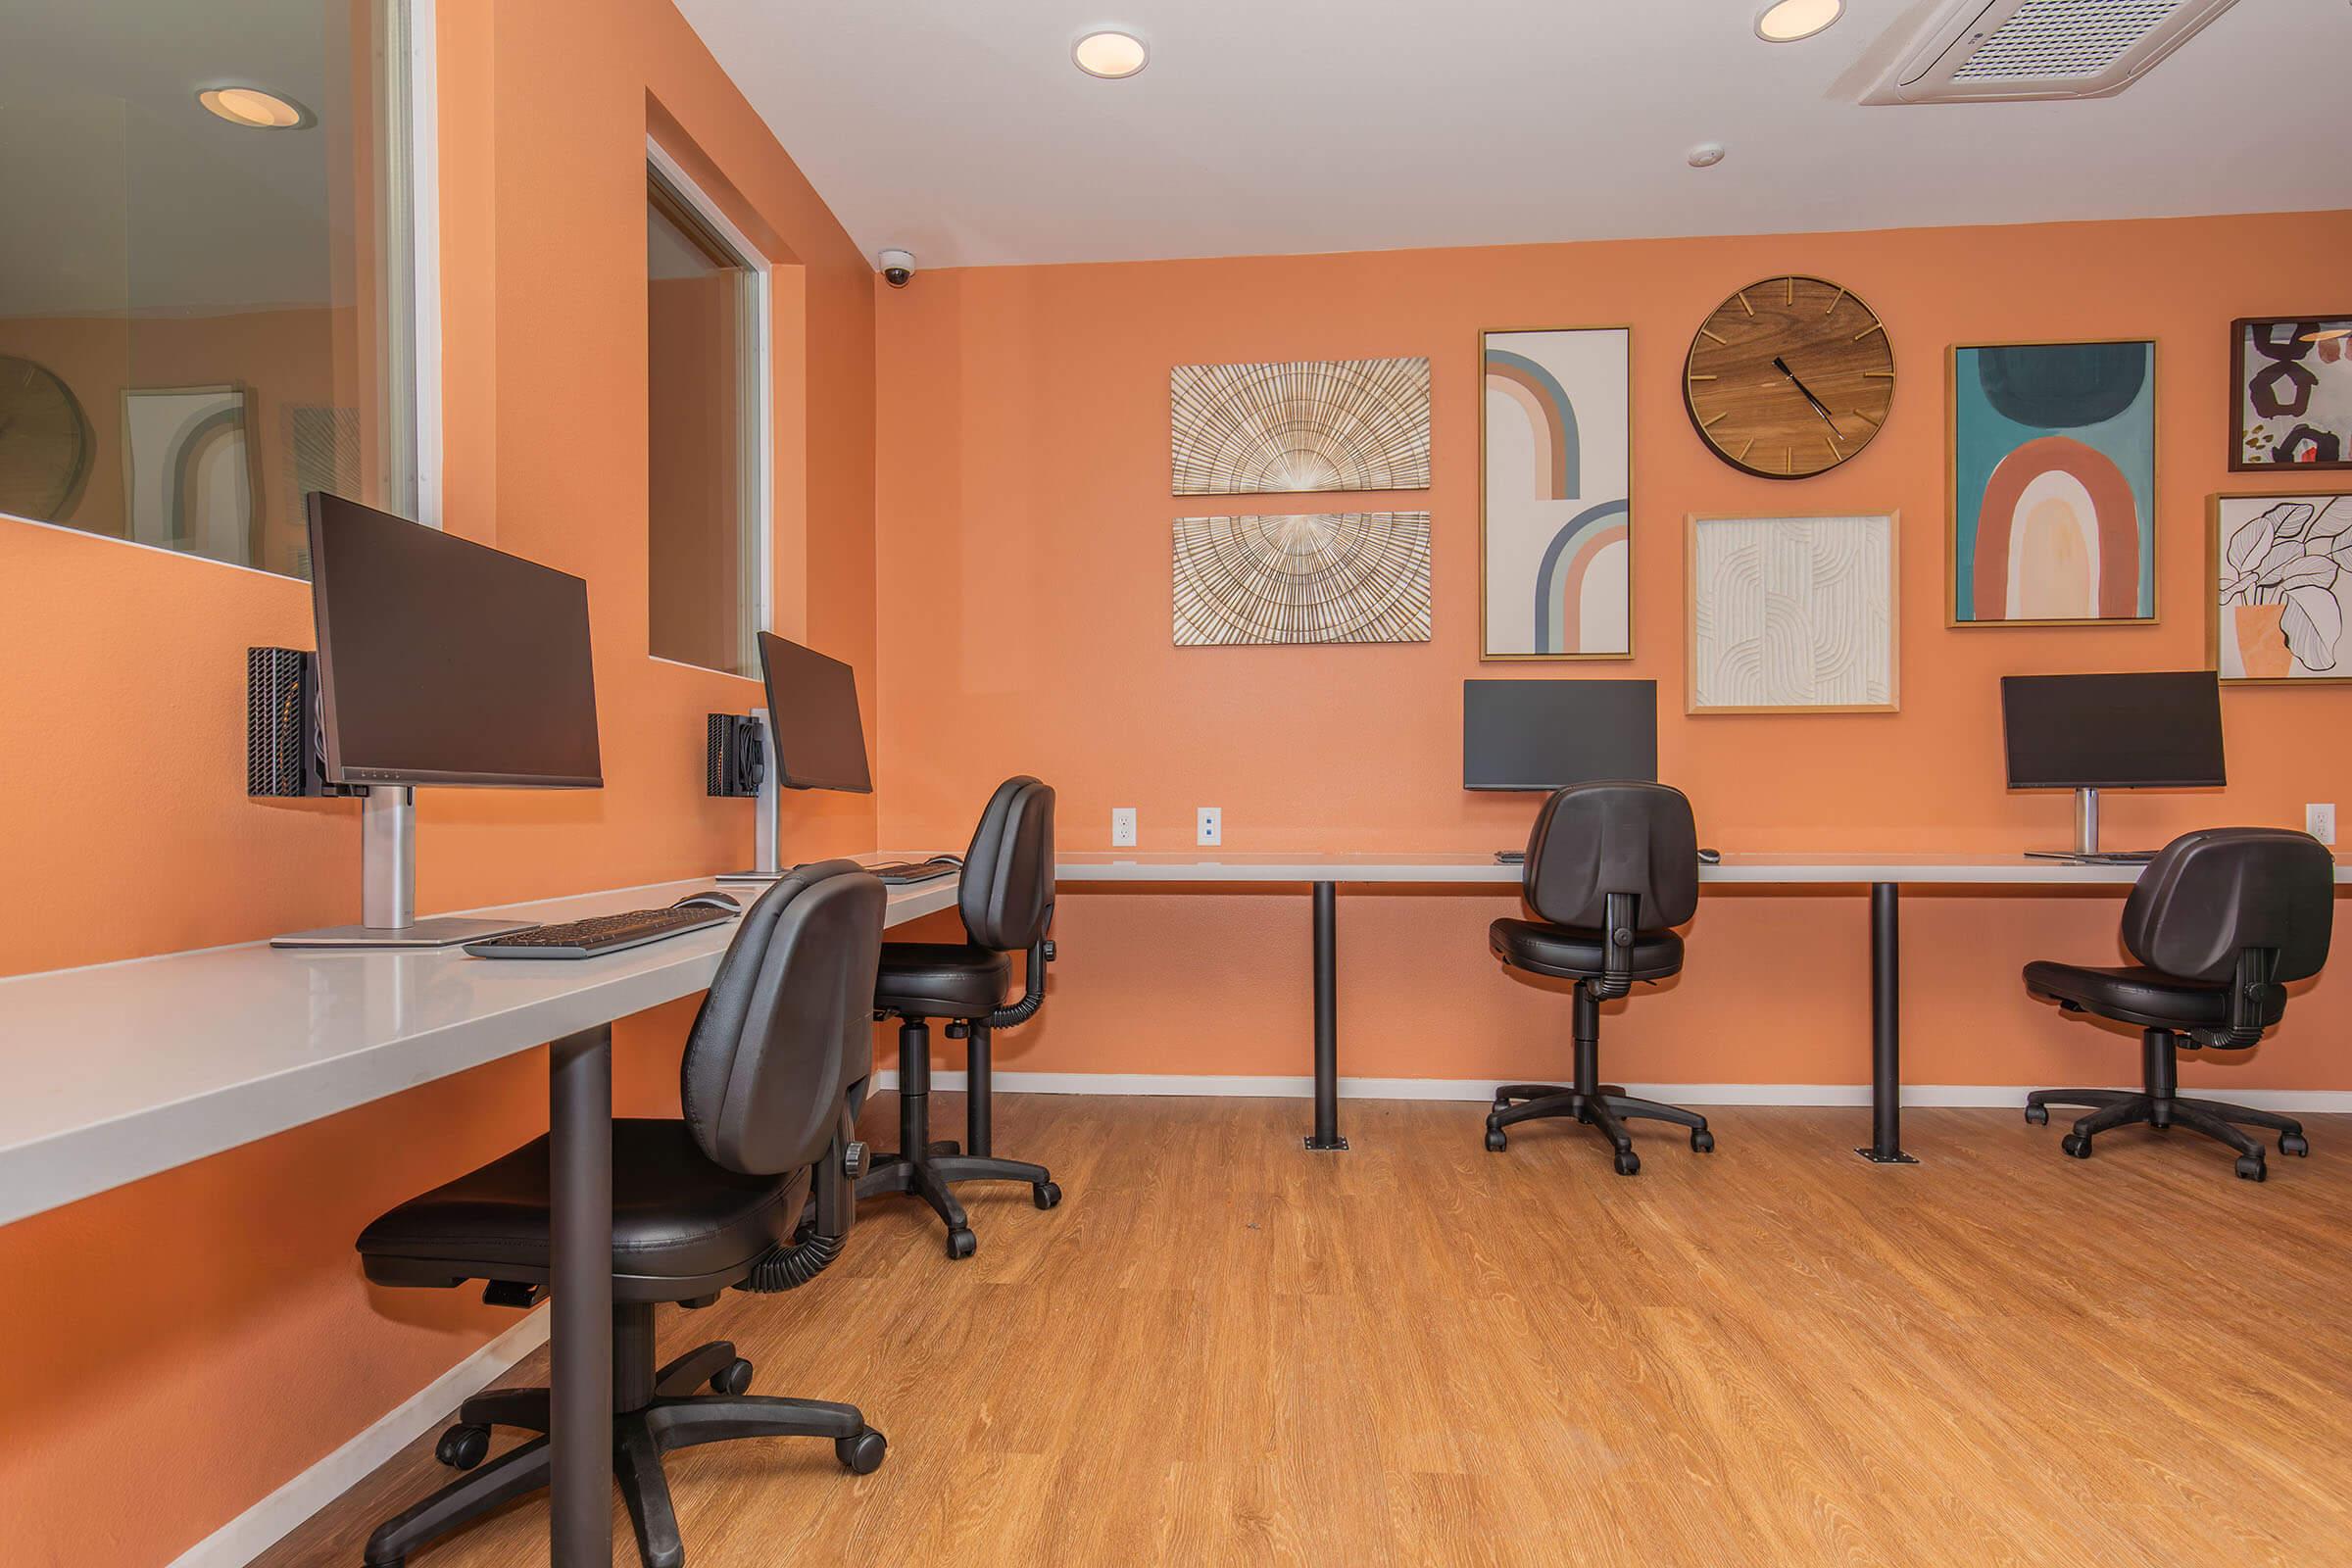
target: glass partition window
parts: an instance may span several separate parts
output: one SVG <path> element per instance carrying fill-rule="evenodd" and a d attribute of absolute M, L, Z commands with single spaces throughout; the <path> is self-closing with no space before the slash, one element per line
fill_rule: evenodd
<path fill-rule="evenodd" d="M 656 166 L 648 169 L 649 649 L 656 657 L 752 678 L 759 674 L 756 633 L 764 628 L 765 440 L 767 351 L 764 268 L 682 178 Z"/>
<path fill-rule="evenodd" d="M 317 488 L 414 516 L 417 488 L 408 15 L 405 0 L 241 0 L 233 7 L 170 0 L 77 0 L 12 9 L 0 61 L 0 513 L 297 577 L 309 575 L 303 494 Z"/>

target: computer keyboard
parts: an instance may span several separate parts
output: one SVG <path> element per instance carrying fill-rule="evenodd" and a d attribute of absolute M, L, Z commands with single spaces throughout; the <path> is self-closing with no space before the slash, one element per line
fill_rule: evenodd
<path fill-rule="evenodd" d="M 612 953 L 729 921 L 728 911 L 705 906 L 635 910 L 539 926 L 528 930 L 466 945 L 465 951 L 479 958 L 585 958 Z"/>
<path fill-rule="evenodd" d="M 903 885 L 922 882 L 956 874 L 961 866 L 960 858 L 943 855 L 919 861 L 884 862 L 863 867 L 887 885 Z"/>

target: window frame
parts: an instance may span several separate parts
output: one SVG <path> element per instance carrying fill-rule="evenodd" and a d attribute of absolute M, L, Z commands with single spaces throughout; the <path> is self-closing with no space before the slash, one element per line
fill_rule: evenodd
<path fill-rule="evenodd" d="M 738 542 L 738 624 L 747 630 L 739 654 L 745 669 L 718 669 L 653 652 L 649 617 L 647 658 L 663 664 L 740 679 L 760 680 L 757 635 L 774 630 L 774 359 L 772 263 L 650 131 L 645 141 L 648 181 L 681 204 L 745 270 L 741 290 L 746 306 L 745 352 L 737 356 L 738 451 L 747 455 L 745 470 L 737 475 L 738 514 L 745 532 Z M 647 522 L 648 596 L 650 601 L 653 521 L 649 512 Z M 650 440 L 652 411 L 649 404 L 646 422 Z"/>

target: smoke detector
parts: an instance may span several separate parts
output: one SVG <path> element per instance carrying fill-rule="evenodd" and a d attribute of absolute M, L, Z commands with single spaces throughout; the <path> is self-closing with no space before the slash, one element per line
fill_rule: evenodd
<path fill-rule="evenodd" d="M 2220 14 L 2230 9 L 2236 0 L 1954 0 L 1939 10 L 1895 64 L 1860 100 L 1867 105 L 2098 98 L 2122 92 Z"/>

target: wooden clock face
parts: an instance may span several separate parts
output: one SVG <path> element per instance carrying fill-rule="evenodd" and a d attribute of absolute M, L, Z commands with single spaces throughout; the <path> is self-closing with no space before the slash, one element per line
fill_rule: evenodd
<path fill-rule="evenodd" d="M 1797 275 L 1765 279 L 1734 293 L 1701 324 L 1688 354 L 1684 386 L 1687 409 L 1701 437 L 1725 462 L 1752 475 L 1787 479 L 1812 476 L 1842 464 L 1865 448 L 1886 419 L 1894 389 L 1894 366 L 1886 332 L 1866 304 L 1844 288 L 1817 277 Z"/>
<path fill-rule="evenodd" d="M 93 433 L 80 405 L 63 381 L 45 368 L 23 359 L 0 354 L 0 512 L 40 521 L 59 520 L 71 508 L 88 475 L 93 453 Z"/>

